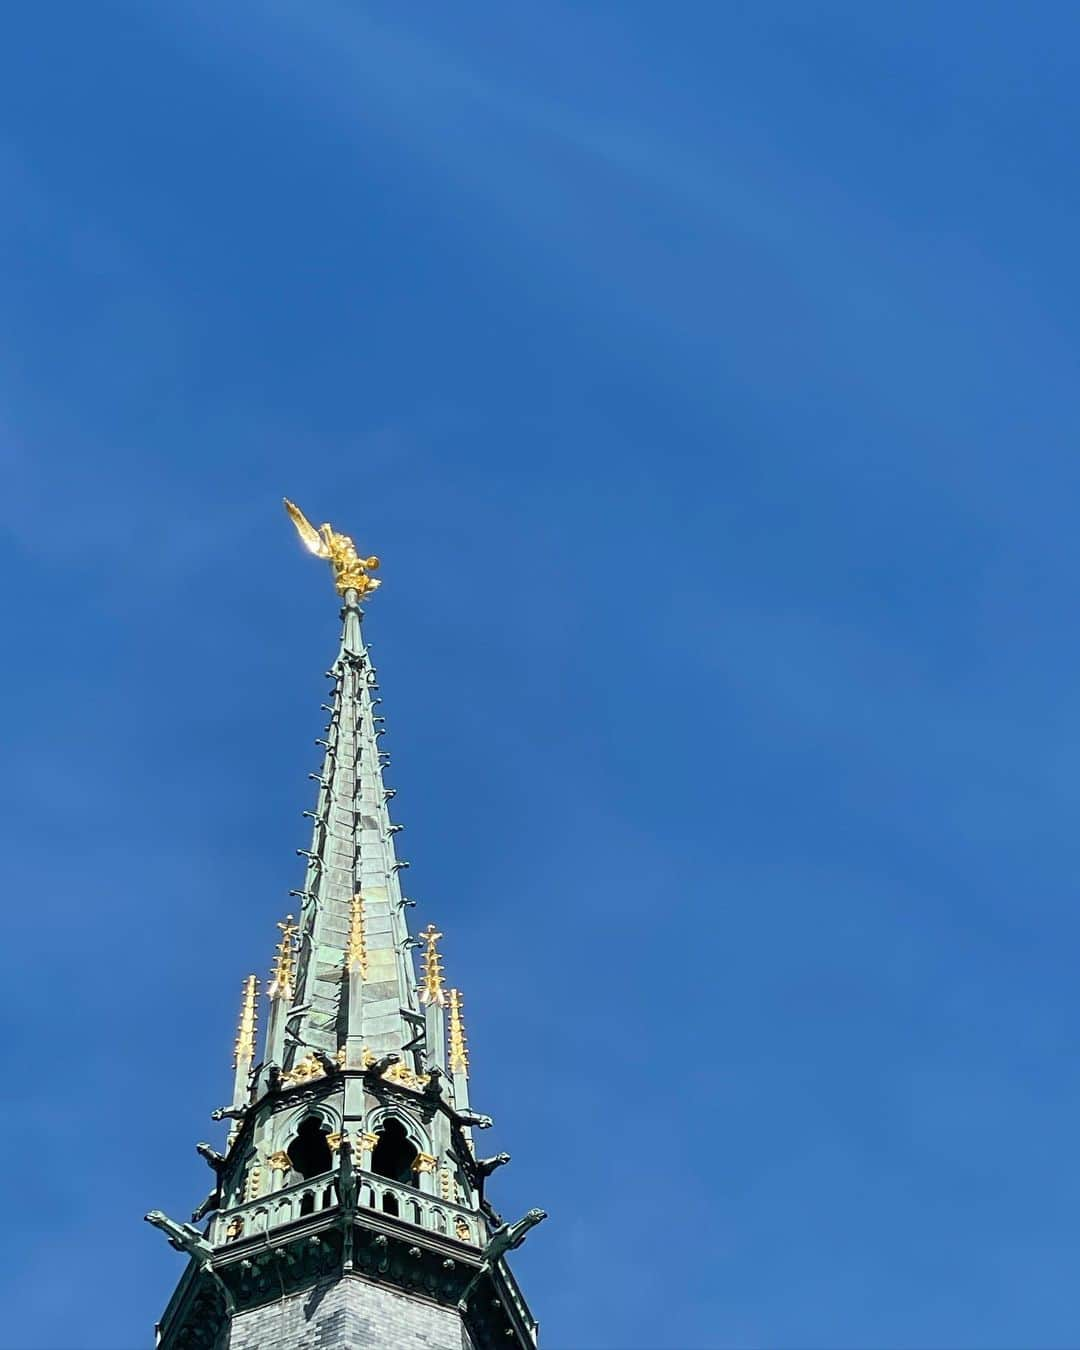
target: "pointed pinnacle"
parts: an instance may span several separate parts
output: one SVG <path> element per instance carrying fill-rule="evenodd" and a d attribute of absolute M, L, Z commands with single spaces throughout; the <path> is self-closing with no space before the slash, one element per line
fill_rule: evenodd
<path fill-rule="evenodd" d="M 258 980 L 255 974 L 249 974 L 244 983 L 241 1009 L 237 1035 L 234 1047 L 233 1068 L 236 1069 L 241 1060 L 252 1061 L 255 1055 L 257 1014 Z"/>
<path fill-rule="evenodd" d="M 297 928 L 290 913 L 285 920 L 277 925 L 283 934 L 277 945 L 271 980 L 267 992 L 272 1001 L 281 998 L 291 998 L 293 994 L 293 977 Z"/>
<path fill-rule="evenodd" d="M 463 999 L 459 989 L 448 990 L 450 1015 L 449 1020 L 449 1065 L 452 1072 L 468 1075 L 468 1052 L 462 1014 Z"/>
<path fill-rule="evenodd" d="M 427 945 L 422 958 L 423 964 L 423 972 L 419 995 L 420 1003 L 446 1005 L 446 998 L 443 988 L 443 975 L 440 956 L 436 944 L 444 935 L 435 929 L 434 925 L 429 923 L 428 927 L 419 935 Z"/>

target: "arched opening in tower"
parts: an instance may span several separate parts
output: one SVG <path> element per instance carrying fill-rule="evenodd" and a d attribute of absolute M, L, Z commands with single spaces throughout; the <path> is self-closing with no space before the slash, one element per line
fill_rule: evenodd
<path fill-rule="evenodd" d="M 418 1150 L 410 1141 L 403 1125 L 395 1117 L 388 1117 L 378 1135 L 378 1141 L 373 1150 L 371 1160 L 372 1171 L 390 1180 L 412 1185 L 414 1181 L 413 1165 L 418 1155 Z"/>
<path fill-rule="evenodd" d="M 327 1140 L 326 1133 L 317 1117 L 308 1117 L 301 1124 L 295 1138 L 288 1148 L 287 1153 L 294 1169 L 305 1179 L 319 1175 L 330 1170 L 332 1166 L 332 1154 Z"/>

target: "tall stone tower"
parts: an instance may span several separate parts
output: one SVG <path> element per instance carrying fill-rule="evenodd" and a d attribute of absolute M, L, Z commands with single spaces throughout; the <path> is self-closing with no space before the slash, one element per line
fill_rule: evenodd
<path fill-rule="evenodd" d="M 307 865 L 296 913 L 278 924 L 261 1061 L 258 1055 L 259 981 L 250 974 L 243 984 L 231 1101 L 211 1114 L 229 1125 L 225 1147 L 197 1146 L 213 1173 L 212 1191 L 185 1224 L 155 1211 L 145 1217 L 190 1258 L 156 1331 L 161 1350 L 369 1350 L 479 1350 L 536 1346 L 536 1324 L 504 1258 L 545 1215 L 536 1209 L 514 1224 L 504 1223 L 484 1193 L 489 1176 L 509 1155 L 479 1156 L 473 1137 L 492 1122 L 470 1108 L 468 1059 L 461 992 L 447 985 L 435 926 L 411 937 L 395 841 L 381 740 L 384 733 L 376 675 L 363 643 L 361 600 L 379 584 L 369 575 L 379 560 L 359 558 L 351 540 L 325 525 L 316 531 L 289 502 L 285 503 L 307 548 L 330 562 L 343 604 L 341 644 L 331 669 L 322 768 L 316 775 L 310 848 L 298 850 Z M 413 950 L 420 952 L 421 979 L 414 974 Z"/>

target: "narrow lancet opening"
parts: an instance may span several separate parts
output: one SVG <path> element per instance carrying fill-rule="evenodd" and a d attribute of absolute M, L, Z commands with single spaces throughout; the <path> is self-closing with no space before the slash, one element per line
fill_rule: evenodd
<path fill-rule="evenodd" d="M 395 1117 L 389 1117 L 378 1134 L 378 1141 L 373 1149 L 371 1163 L 373 1172 L 390 1180 L 408 1184 L 414 1183 L 413 1165 L 418 1155 L 418 1150 L 409 1139 L 403 1125 Z"/>
<path fill-rule="evenodd" d="M 332 1166 L 332 1155 L 325 1131 L 318 1118 L 313 1116 L 305 1119 L 301 1124 L 295 1138 L 288 1148 L 287 1153 L 294 1169 L 305 1179 L 319 1175 L 330 1170 Z"/>

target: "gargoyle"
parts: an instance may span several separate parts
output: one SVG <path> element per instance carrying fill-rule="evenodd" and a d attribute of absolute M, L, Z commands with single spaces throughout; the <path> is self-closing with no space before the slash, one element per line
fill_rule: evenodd
<path fill-rule="evenodd" d="M 492 1266 L 508 1252 L 521 1246 L 530 1230 L 548 1217 L 547 1212 L 538 1208 L 531 1208 L 523 1218 L 512 1224 L 502 1224 L 491 1237 L 483 1253 L 483 1259 Z"/>
<path fill-rule="evenodd" d="M 533 1207 L 523 1218 L 512 1224 L 502 1223 L 495 1229 L 483 1251 L 481 1265 L 464 1290 L 458 1305 L 460 1311 L 467 1311 L 469 1296 L 485 1274 L 492 1273 L 508 1252 L 522 1245 L 529 1230 L 548 1217 L 546 1211 Z"/>
<path fill-rule="evenodd" d="M 473 1165 L 480 1180 L 486 1179 L 498 1168 L 507 1164 L 511 1161 L 511 1156 L 504 1151 L 492 1157 L 485 1159 L 478 1159 L 474 1161 Z"/>
<path fill-rule="evenodd" d="M 450 1119 L 451 1145 L 450 1151 L 465 1173 L 471 1186 L 477 1189 L 482 1189 L 483 1180 L 477 1169 L 477 1164 L 468 1141 L 464 1135 L 462 1127 L 452 1115 Z"/>
<path fill-rule="evenodd" d="M 486 1159 L 475 1159 L 460 1128 L 452 1125 L 451 1154 L 458 1163 L 471 1187 L 477 1192 L 477 1204 L 493 1229 L 500 1229 L 504 1220 L 485 1198 L 485 1181 L 496 1169 L 510 1161 L 510 1154 L 502 1153 Z"/>
<path fill-rule="evenodd" d="M 230 1316 L 235 1310 L 234 1298 L 228 1286 L 213 1266 L 213 1247 L 199 1231 L 190 1224 L 178 1224 L 159 1210 L 153 1210 L 144 1216 L 145 1220 L 165 1233 L 170 1245 L 179 1251 L 186 1253 L 197 1261 L 220 1291 L 227 1312 Z"/>
<path fill-rule="evenodd" d="M 438 1102 L 442 1102 L 442 1088 L 443 1070 L 437 1065 L 432 1065 L 426 1071 L 428 1080 L 422 1090 L 422 1095 Z"/>
<path fill-rule="evenodd" d="M 211 1120 L 218 1121 L 228 1118 L 239 1121 L 245 1119 L 252 1109 L 248 1104 L 238 1106 L 227 1106 L 215 1109 L 211 1113 Z"/>
<path fill-rule="evenodd" d="M 272 1064 L 267 1069 L 267 1092 L 275 1094 L 281 1091 L 282 1085 L 282 1071 L 280 1067 Z"/>
<path fill-rule="evenodd" d="M 340 1068 L 336 1060 L 329 1055 L 326 1051 L 319 1049 L 312 1049 L 311 1053 L 318 1063 L 327 1077 L 331 1076 L 340 1072 Z"/>
<path fill-rule="evenodd" d="M 466 1109 L 459 1111 L 450 1111 L 452 1122 L 460 1127 L 470 1126 L 482 1129 L 490 1128 L 493 1124 L 493 1117 Z"/>
<path fill-rule="evenodd" d="M 366 1075 L 376 1078 L 380 1078 L 392 1066 L 402 1061 L 400 1055 L 395 1053 L 388 1053 L 372 1063 L 364 1071 Z"/>
<path fill-rule="evenodd" d="M 343 1211 L 352 1212 L 356 1209 L 358 1198 L 358 1183 L 353 1163 L 352 1146 L 347 1137 L 343 1137 L 340 1145 L 338 1179 L 339 1202 Z"/>
<path fill-rule="evenodd" d="M 191 1215 L 191 1224 L 197 1224 L 210 1213 L 220 1208 L 221 1200 L 220 1187 L 216 1186 L 209 1193 L 206 1198 Z"/>
<path fill-rule="evenodd" d="M 159 1210 L 153 1210 L 144 1216 L 146 1221 L 163 1231 L 174 1249 L 184 1252 L 203 1262 L 208 1262 L 213 1253 L 212 1246 L 199 1231 L 189 1224 L 178 1224 Z"/>
<path fill-rule="evenodd" d="M 478 1199 L 478 1207 L 487 1220 L 489 1225 L 489 1230 L 494 1231 L 500 1228 L 504 1222 L 503 1217 L 497 1212 L 486 1198 L 481 1195 Z"/>
<path fill-rule="evenodd" d="M 226 1161 L 225 1155 L 212 1148 L 207 1142 L 198 1142 L 196 1146 L 196 1151 L 218 1175 L 223 1171 Z"/>

